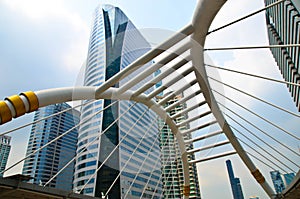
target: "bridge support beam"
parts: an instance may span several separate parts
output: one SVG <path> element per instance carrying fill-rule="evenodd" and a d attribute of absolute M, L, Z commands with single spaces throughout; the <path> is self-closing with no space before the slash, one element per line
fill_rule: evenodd
<path fill-rule="evenodd" d="M 194 28 L 194 32 L 192 35 L 192 49 L 191 49 L 193 65 L 195 69 L 196 76 L 200 87 L 207 102 L 212 112 L 226 136 L 253 176 L 262 187 L 269 196 L 271 198 L 275 198 L 275 194 L 273 190 L 260 172 L 256 167 L 241 145 L 238 141 L 224 117 L 220 110 L 212 93 L 208 80 L 206 72 L 204 65 L 204 48 L 206 36 L 211 23 L 218 12 L 227 0 L 199 0 L 194 16 L 192 23 Z"/>

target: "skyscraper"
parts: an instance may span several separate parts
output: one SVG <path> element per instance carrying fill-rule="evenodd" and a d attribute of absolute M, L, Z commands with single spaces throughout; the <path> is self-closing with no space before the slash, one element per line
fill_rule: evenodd
<path fill-rule="evenodd" d="M 4 176 L 3 175 L 3 173 L 2 173 L 5 169 L 9 155 L 11 147 L 10 143 L 11 139 L 11 137 L 9 136 L 3 135 L 5 136 L 0 136 L 0 177 Z"/>
<path fill-rule="evenodd" d="M 290 183 L 294 180 L 295 176 L 295 173 L 286 173 L 288 174 L 283 174 L 284 179 L 284 183 L 286 186 L 286 187 L 290 185 Z"/>
<path fill-rule="evenodd" d="M 271 171 L 270 173 L 271 177 L 275 190 L 277 194 L 281 193 L 285 188 L 284 182 L 279 171 Z"/>
<path fill-rule="evenodd" d="M 37 184 L 43 185 L 62 168 L 75 156 L 78 132 L 77 127 L 67 134 L 32 156 L 24 161 L 23 172 L 24 175 L 29 175 L 34 178 L 30 182 Z M 69 110 L 69 111 L 59 114 L 32 125 L 31 131 L 28 143 L 27 151 L 26 155 L 28 155 L 67 131 L 78 124 L 80 113 L 76 110 Z M 72 190 L 72 185 L 74 169 L 74 161 L 60 173 L 48 186 L 66 190 Z M 69 104 L 63 103 L 61 104 L 56 104 L 41 108 L 36 111 L 34 117 L 34 122 L 40 119 L 54 114 L 70 108 Z"/>
<path fill-rule="evenodd" d="M 295 176 L 295 174 L 293 173 L 282 174 L 277 170 L 275 171 L 271 171 L 270 173 L 271 177 L 276 193 L 281 193 L 293 180 Z"/>
<path fill-rule="evenodd" d="M 88 105 L 84 105 L 81 110 L 81 121 L 89 120 L 80 126 L 78 142 L 78 156 L 76 161 L 74 181 L 74 189 L 79 192 L 82 188 L 82 193 L 94 196 L 101 197 L 108 192 L 108 198 L 146 198 L 153 195 L 153 198 L 158 198 L 161 194 L 161 165 L 160 158 L 159 137 L 157 119 L 154 113 L 141 104 L 135 104 L 129 101 L 99 100 Z M 109 5 L 104 5 L 96 8 L 93 21 L 88 52 L 84 83 L 85 86 L 98 86 L 127 66 L 150 49 L 150 45 L 123 12 L 119 8 Z M 115 87 L 119 87 L 133 77 L 142 70 L 146 70 L 147 64 L 135 72 L 118 83 Z M 94 114 L 108 106 L 111 106 L 98 114 Z M 139 84 L 130 89 L 135 91 Z M 145 81 L 150 80 L 151 76 L 145 79 Z M 138 118 L 143 114 L 142 119 Z M 147 91 L 151 92 L 152 88 Z"/>
<path fill-rule="evenodd" d="M 163 192 L 163 198 L 183 198 L 183 189 L 184 185 L 183 170 L 180 150 L 176 139 L 168 126 L 160 119 L 161 139 L 161 144 L 160 142 L 162 157 L 162 170 Z M 189 198 L 201 199 L 197 173 L 197 169 L 195 164 L 189 166 L 190 180 L 190 194 Z M 180 104 L 173 109 L 169 111 L 170 116 L 171 116 L 181 111 L 185 108 L 185 104 Z M 183 96 L 179 95 L 172 99 L 167 102 L 165 106 L 170 105 L 180 100 Z M 186 114 L 176 117 L 176 122 L 179 123 L 187 118 Z M 188 154 L 188 161 L 196 159 L 193 154 Z M 180 130 L 185 130 L 189 128 L 186 124 L 180 127 Z M 191 139 L 191 134 L 186 134 L 184 139 Z M 192 143 L 189 147 L 189 150 L 193 149 Z M 167 95 L 171 93 L 166 93 Z"/>
<path fill-rule="evenodd" d="M 287 0 L 275 6 L 268 8 L 266 12 L 266 19 L 268 31 L 269 41 L 270 45 L 295 44 L 300 44 L 300 4 L 299 0 Z M 300 82 L 300 57 L 299 53 L 300 51 L 299 47 L 284 47 L 280 48 L 271 48 L 271 51 L 275 59 L 285 81 L 291 82 L 299 84 Z M 288 85 L 288 88 L 297 106 L 300 112 L 300 90 L 298 86 Z M 265 0 L 265 4 L 269 5 L 275 2 L 275 0 Z"/>
<path fill-rule="evenodd" d="M 231 162 L 232 161 L 228 160 L 226 162 L 229 178 L 234 199 L 244 199 L 244 198 L 243 194 L 242 189 L 239 178 L 236 178 L 234 175 L 234 174 Z"/>

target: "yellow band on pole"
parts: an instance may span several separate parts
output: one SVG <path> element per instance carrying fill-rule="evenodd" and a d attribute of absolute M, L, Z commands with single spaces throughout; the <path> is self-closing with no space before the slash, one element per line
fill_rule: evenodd
<path fill-rule="evenodd" d="M 183 194 L 186 196 L 189 196 L 190 194 L 190 186 L 184 186 L 183 190 Z"/>
<path fill-rule="evenodd" d="M 16 112 L 16 116 L 14 118 L 18 117 L 25 114 L 26 112 L 25 106 L 24 103 L 20 97 L 21 96 L 15 95 L 12 96 L 5 99 L 9 101 L 10 101 L 14 107 Z"/>
<path fill-rule="evenodd" d="M 26 91 L 28 92 L 24 92 L 19 95 L 21 95 L 26 97 L 29 103 L 29 110 L 28 112 L 36 111 L 39 107 L 39 102 L 37 97 L 34 92 L 30 91 Z"/>
<path fill-rule="evenodd" d="M 0 101 L 0 112 L 1 124 L 3 124 L 9 121 L 11 121 L 12 117 L 12 115 L 10 110 L 8 106 L 4 101 Z"/>
<path fill-rule="evenodd" d="M 252 172 L 251 172 L 254 177 L 257 181 L 257 182 L 261 184 L 265 182 L 265 179 L 259 170 L 258 169 L 256 170 Z"/>

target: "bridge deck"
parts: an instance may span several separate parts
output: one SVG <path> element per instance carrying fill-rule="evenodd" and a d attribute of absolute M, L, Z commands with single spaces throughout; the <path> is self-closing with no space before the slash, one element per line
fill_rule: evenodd
<path fill-rule="evenodd" d="M 0 198 L 3 199 L 57 199 L 101 199 L 95 197 L 87 196 L 79 194 L 71 193 L 67 191 L 57 189 L 53 188 L 45 187 L 40 186 L 29 183 L 24 182 L 20 179 L 0 178 Z"/>

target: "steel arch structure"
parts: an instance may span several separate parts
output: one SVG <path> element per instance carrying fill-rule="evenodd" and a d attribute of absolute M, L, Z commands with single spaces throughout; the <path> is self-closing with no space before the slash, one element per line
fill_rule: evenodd
<path fill-rule="evenodd" d="M 189 198 L 190 185 L 189 176 L 189 164 L 199 162 L 203 160 L 188 161 L 187 154 L 194 152 L 189 151 L 185 148 L 186 143 L 191 143 L 224 133 L 229 141 L 223 143 L 219 143 L 220 146 L 226 144 L 231 144 L 235 151 L 230 152 L 218 155 L 220 157 L 237 153 L 257 181 L 271 198 L 275 198 L 276 195 L 261 173 L 245 151 L 230 127 L 220 109 L 213 94 L 212 93 L 204 65 L 204 49 L 206 37 L 211 23 L 226 0 L 199 0 L 191 23 L 176 34 L 128 66 L 99 87 L 76 87 L 52 89 L 33 92 L 26 92 L 7 98 L 3 101 L 0 101 L 0 125 L 12 119 L 36 110 L 41 107 L 56 103 L 80 100 L 101 99 L 131 100 L 145 105 L 155 112 L 159 116 L 164 119 L 176 137 L 181 151 L 184 171 L 184 198 Z M 200 93 L 204 96 L 205 100 L 196 105 L 207 104 L 210 110 L 184 122 L 188 123 L 208 114 L 212 114 L 221 129 L 221 132 L 216 132 L 189 140 L 185 140 L 183 135 L 191 131 L 182 132 L 179 128 L 181 124 L 177 124 L 175 121 L 177 115 L 171 116 L 167 113 L 173 106 L 163 107 L 164 103 L 174 95 L 170 94 L 157 103 L 155 97 L 159 92 L 173 84 L 181 78 L 190 74 L 194 73 L 196 78 L 174 92 L 178 93 L 182 92 L 190 86 L 196 84 L 201 88 L 190 96 L 186 96 L 182 101 L 186 101 L 195 97 Z M 154 63 L 149 70 L 145 71 L 122 86 L 118 88 L 113 88 L 113 86 L 139 68 L 171 48 L 175 48 L 174 53 L 164 56 L 158 63 Z M 177 57 L 185 57 L 172 66 L 172 70 L 163 73 L 144 85 L 139 89 L 135 91 L 129 89 L 140 81 Z M 175 77 L 149 94 L 143 94 L 147 89 L 165 77 L 172 75 Z M 190 62 L 192 66 L 178 73 L 180 67 Z M 196 107 L 189 107 L 181 112 L 186 113 Z M 209 123 L 195 128 L 197 130 L 210 125 Z M 188 55 L 182 55 L 188 51 Z M 207 147 L 207 148 L 216 146 L 217 145 Z"/>

